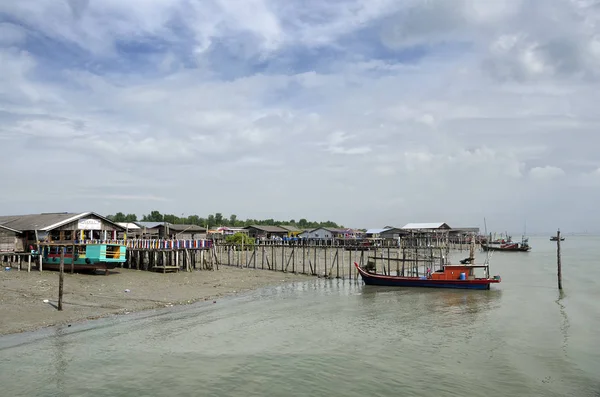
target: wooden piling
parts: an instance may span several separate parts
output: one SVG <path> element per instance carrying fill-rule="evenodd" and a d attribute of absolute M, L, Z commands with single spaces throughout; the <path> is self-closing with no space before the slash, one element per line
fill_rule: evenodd
<path fill-rule="evenodd" d="M 560 290 L 562 290 L 562 278 L 561 257 L 561 237 L 560 230 L 558 230 L 557 233 L 557 268 L 558 288 Z"/>
<path fill-rule="evenodd" d="M 63 296 L 64 273 L 64 254 L 65 248 L 61 246 L 61 251 L 59 269 L 59 287 L 58 306 L 58 310 L 61 311 L 63 310 L 62 304 Z"/>
<path fill-rule="evenodd" d="M 76 246 L 74 245 L 72 245 L 72 256 L 70 269 L 70 273 L 73 274 L 74 274 L 74 265 L 76 254 Z"/>

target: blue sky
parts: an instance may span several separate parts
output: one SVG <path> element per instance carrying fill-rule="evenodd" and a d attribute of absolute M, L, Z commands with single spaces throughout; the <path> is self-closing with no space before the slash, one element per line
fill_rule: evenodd
<path fill-rule="evenodd" d="M 600 61 L 599 10 L 586 1 L 562 0 L 531 1 L 413 0 L 402 2 L 387 0 L 290 1 L 258 0 L 238 1 L 161 0 L 151 1 L 25 0 L 0 4 L 0 141 L 4 150 L 0 162 L 4 177 L 0 206 L 6 214 L 58 211 L 136 212 L 141 215 L 155 209 L 176 214 L 236 213 L 239 218 L 332 219 L 351 227 L 377 227 L 415 222 L 445 221 L 452 224 L 481 226 L 485 216 L 490 228 L 520 232 L 525 219 L 530 231 L 591 230 L 600 194 L 599 117 L 597 113 Z"/>

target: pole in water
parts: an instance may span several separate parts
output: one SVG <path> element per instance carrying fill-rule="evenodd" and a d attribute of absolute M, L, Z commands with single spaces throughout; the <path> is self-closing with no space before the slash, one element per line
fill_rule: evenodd
<path fill-rule="evenodd" d="M 64 254 L 65 248 L 61 246 L 61 251 L 59 269 L 59 288 L 58 307 L 58 311 L 62 311 L 63 286 L 64 278 Z"/>
<path fill-rule="evenodd" d="M 561 237 L 560 230 L 558 230 L 557 233 L 557 269 L 558 285 L 558 289 L 562 291 L 562 278 L 561 259 L 561 246 L 560 248 L 561 241 Z"/>

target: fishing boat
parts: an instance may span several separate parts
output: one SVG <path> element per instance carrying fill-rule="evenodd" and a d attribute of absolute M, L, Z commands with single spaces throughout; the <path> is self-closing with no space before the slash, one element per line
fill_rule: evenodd
<path fill-rule="evenodd" d="M 551 236 L 550 239 L 550 241 L 554 241 L 554 242 L 558 241 L 558 237 L 556 236 Z M 561 236 L 560 241 L 564 241 L 565 239 L 566 238 L 562 237 Z"/>
<path fill-rule="evenodd" d="M 478 265 L 474 265 L 474 243 L 473 243 L 470 257 L 460 261 L 460 264 L 441 264 L 439 270 L 427 270 L 423 276 L 416 275 L 412 276 L 379 274 L 371 268 L 365 269 L 355 262 L 355 266 L 361 277 L 366 285 L 397 287 L 451 288 L 456 289 L 466 289 L 489 290 L 491 284 L 502 282 L 499 274 L 490 278 L 489 267 L 489 263 Z M 475 269 L 483 269 L 484 277 L 477 277 L 475 274 Z"/>
<path fill-rule="evenodd" d="M 523 236 L 521 242 L 514 242 L 510 236 L 506 236 L 508 237 L 495 240 L 491 240 L 491 239 L 487 242 L 481 244 L 481 248 L 485 251 L 496 251 L 519 252 L 527 252 L 531 250 L 531 247 L 528 242 L 529 240 L 527 237 Z"/>
<path fill-rule="evenodd" d="M 104 270 L 107 275 L 109 270 L 113 269 L 126 261 L 126 245 L 115 243 L 79 243 L 71 246 L 57 245 L 52 245 L 44 246 L 42 250 L 42 266 L 46 269 L 59 269 L 61 254 L 61 250 L 65 248 L 64 259 L 65 269 L 70 269 L 73 263 L 74 270 L 81 271 L 90 270 L 88 271 Z M 74 246 L 75 252 L 72 251 Z"/>

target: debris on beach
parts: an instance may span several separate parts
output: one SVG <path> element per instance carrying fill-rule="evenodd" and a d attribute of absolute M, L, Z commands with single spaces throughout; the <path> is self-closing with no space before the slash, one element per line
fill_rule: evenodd
<path fill-rule="evenodd" d="M 49 303 L 49 300 L 48 299 L 44 299 L 43 302 L 45 303 Z"/>
<path fill-rule="evenodd" d="M 130 291 L 130 289 L 125 289 L 124 292 L 129 293 Z"/>

